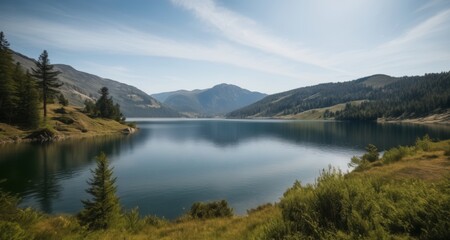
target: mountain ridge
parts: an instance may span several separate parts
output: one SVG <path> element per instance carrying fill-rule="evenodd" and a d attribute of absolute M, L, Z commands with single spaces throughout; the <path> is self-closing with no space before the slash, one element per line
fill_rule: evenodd
<path fill-rule="evenodd" d="M 162 104 L 158 101 L 136 87 L 107 78 L 103 78 L 87 72 L 80 71 L 69 65 L 65 64 L 53 64 L 55 69 L 62 73 L 57 77 L 64 84 L 60 89 L 61 93 L 68 99 L 70 104 L 83 108 L 85 99 L 93 101 L 101 95 L 97 91 L 102 87 L 108 87 L 113 100 L 121 106 L 121 110 L 126 117 L 183 117 L 178 112 Z M 35 60 L 23 54 L 12 51 L 14 61 L 20 63 L 22 67 L 30 71 L 34 66 Z"/>
<path fill-rule="evenodd" d="M 152 94 L 152 96 L 167 105 L 182 113 L 195 117 L 202 117 L 221 116 L 231 111 L 255 102 L 268 94 L 247 90 L 235 85 L 225 83 L 221 83 L 207 89 L 181 90 Z"/>

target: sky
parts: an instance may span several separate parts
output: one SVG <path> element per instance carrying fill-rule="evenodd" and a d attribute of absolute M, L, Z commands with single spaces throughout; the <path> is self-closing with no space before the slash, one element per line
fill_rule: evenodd
<path fill-rule="evenodd" d="M 135 86 L 149 94 L 184 89 L 205 89 L 221 83 L 229 83 L 251 90 L 271 94 L 320 83 L 348 81 L 375 74 L 387 74 L 392 76 L 419 75 L 450 70 L 450 0 L 219 0 L 58 0 L 0 0 L 0 31 L 4 32 L 12 49 L 33 58 L 37 59 L 44 49 L 48 51 L 51 63 L 68 64 L 79 70 Z"/>

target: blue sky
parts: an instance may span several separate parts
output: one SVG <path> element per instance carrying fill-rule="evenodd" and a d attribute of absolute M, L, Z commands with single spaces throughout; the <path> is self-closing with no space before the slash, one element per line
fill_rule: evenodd
<path fill-rule="evenodd" d="M 150 94 L 181 89 L 204 89 L 220 83 L 231 83 L 255 91 L 274 93 L 325 82 L 347 81 L 374 74 L 382 73 L 394 76 L 419 75 L 429 72 L 450 71 L 450 0 L 309 0 L 156 0 L 140 1 L 98 0 L 94 1 L 2 0 L 0 4 L 0 31 L 4 32 L 13 49 L 36 59 L 45 48 L 48 52 L 52 63 L 62 63 L 71 65 L 79 70 L 133 85 Z"/>

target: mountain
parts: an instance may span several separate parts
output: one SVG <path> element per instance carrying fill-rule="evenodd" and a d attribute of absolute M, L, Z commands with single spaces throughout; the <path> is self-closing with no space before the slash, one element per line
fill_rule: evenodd
<path fill-rule="evenodd" d="M 170 108 L 165 106 L 144 92 L 132 86 L 109 79 L 104 78 L 91 74 L 79 71 L 68 65 L 60 64 L 54 64 L 54 69 L 62 72 L 58 77 L 64 84 L 60 89 L 61 93 L 68 99 L 70 104 L 81 107 L 84 106 L 84 101 L 88 99 L 93 100 L 97 99 L 100 95 L 98 92 L 101 87 L 107 87 L 115 103 L 120 104 L 122 113 L 127 117 L 179 117 L 182 115 Z M 35 60 L 19 53 L 13 52 L 13 57 L 14 61 L 18 62 L 26 69 L 31 71 L 31 68 L 35 67 Z"/>
<path fill-rule="evenodd" d="M 335 83 L 326 83 L 292 90 L 268 96 L 257 102 L 229 113 L 226 117 L 233 118 L 284 117 L 293 118 L 318 113 L 322 114 L 317 118 L 334 118 L 344 120 L 375 120 L 379 118 L 398 119 L 416 118 L 438 113 L 448 113 L 450 106 L 450 72 L 442 72 L 444 73 L 428 74 L 422 76 L 402 77 L 398 78 L 380 74 L 366 77 L 351 81 Z"/>
<path fill-rule="evenodd" d="M 218 116 L 223 115 L 231 111 L 253 103 L 268 95 L 257 92 L 252 92 L 234 85 L 226 84 L 220 84 L 208 89 L 188 91 L 184 90 L 154 94 L 152 96 L 162 102 L 166 105 L 184 114 L 197 117 L 202 116 Z"/>

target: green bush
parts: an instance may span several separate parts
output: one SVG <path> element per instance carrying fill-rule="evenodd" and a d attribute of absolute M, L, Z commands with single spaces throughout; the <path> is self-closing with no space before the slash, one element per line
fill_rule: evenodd
<path fill-rule="evenodd" d="M 30 239 L 25 230 L 21 228 L 22 227 L 18 224 L 13 222 L 0 221 L 0 239 L 10 240 L 8 239 L 15 240 Z"/>
<path fill-rule="evenodd" d="M 2 191 L 2 189 L 0 189 L 0 220 L 8 221 L 12 221 L 16 219 L 19 212 L 18 206 L 19 202 L 19 200 L 17 197 L 10 194 Z"/>
<path fill-rule="evenodd" d="M 400 160 L 405 157 L 414 153 L 414 149 L 412 147 L 402 146 L 398 146 L 400 147 L 390 149 L 384 153 L 382 159 L 383 163 L 389 163 L 396 162 Z"/>
<path fill-rule="evenodd" d="M 141 219 L 139 215 L 139 210 L 136 206 L 136 208 L 134 208 L 124 214 L 125 226 L 126 228 L 129 232 L 136 233 L 143 229 L 145 223 L 144 220 Z"/>
<path fill-rule="evenodd" d="M 152 215 L 148 215 L 143 218 L 144 223 L 147 225 L 153 226 L 156 227 L 160 227 L 165 225 L 169 222 L 163 218 L 160 218 L 156 216 Z"/>
<path fill-rule="evenodd" d="M 283 223 L 275 223 L 268 226 L 265 232 L 266 239 L 375 239 L 391 238 L 393 235 L 415 237 L 423 239 L 450 239 L 450 202 L 449 191 L 445 190 L 450 184 L 449 179 L 440 187 L 417 180 L 389 181 L 378 179 L 363 179 L 359 177 L 346 177 L 338 170 L 332 168 L 322 172 L 316 183 L 303 186 L 297 184 L 286 192 L 279 205 L 282 211 Z"/>
<path fill-rule="evenodd" d="M 431 147 L 431 142 L 432 142 L 429 136 L 427 135 L 425 135 L 422 139 L 418 138 L 416 140 L 415 146 L 416 150 L 429 151 Z"/>
<path fill-rule="evenodd" d="M 189 214 L 192 218 L 197 219 L 217 218 L 220 217 L 231 217 L 233 214 L 233 209 L 229 207 L 227 201 L 223 200 L 219 201 L 215 201 L 206 203 L 198 202 L 193 203 L 190 210 Z"/>

